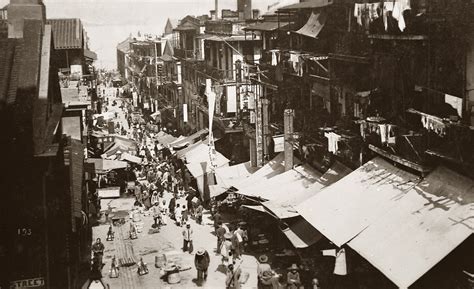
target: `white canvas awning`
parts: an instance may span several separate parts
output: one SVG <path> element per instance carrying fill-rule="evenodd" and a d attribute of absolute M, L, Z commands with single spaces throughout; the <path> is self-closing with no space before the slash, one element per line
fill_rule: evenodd
<path fill-rule="evenodd" d="M 472 194 L 474 190 L 474 182 L 445 168 L 438 168 L 423 180 L 416 176 L 392 165 L 380 158 L 375 158 L 344 178 L 321 191 L 313 197 L 296 207 L 298 211 L 306 220 L 335 244 L 341 246 L 346 243 L 383 273 L 400 288 L 407 288 L 428 271 L 462 242 L 472 234 L 474 226 L 474 198 Z"/>
<path fill-rule="evenodd" d="M 307 22 L 303 27 L 296 31 L 295 32 L 295 33 L 309 37 L 314 38 L 316 38 L 323 28 L 326 22 L 326 12 L 322 11 L 318 13 L 312 12 L 312 13 Z"/>

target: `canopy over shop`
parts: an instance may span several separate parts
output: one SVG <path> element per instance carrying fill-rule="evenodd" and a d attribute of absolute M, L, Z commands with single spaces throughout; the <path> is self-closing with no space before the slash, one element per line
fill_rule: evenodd
<path fill-rule="evenodd" d="M 197 186 L 203 200 L 209 200 L 209 184 L 214 185 L 214 177 L 212 173 L 213 170 L 212 165 L 216 168 L 228 166 L 229 160 L 217 151 L 213 152 L 213 160 L 211 163 L 211 152 L 209 146 L 202 143 L 198 143 L 189 150 L 183 153 L 179 152 L 179 158 L 183 159 L 185 166 L 196 180 Z"/>
<path fill-rule="evenodd" d="M 210 198 L 216 197 L 224 193 L 228 190 L 232 188 L 234 184 L 238 182 L 243 180 L 251 175 L 259 169 L 251 166 L 250 162 L 246 162 L 239 164 L 235 165 L 226 167 L 222 167 L 215 170 L 216 185 L 209 186 L 210 194 Z"/>
<path fill-rule="evenodd" d="M 297 211 L 313 226 L 335 244 L 340 247 L 347 244 L 378 269 L 400 288 L 406 288 L 411 285 L 472 234 L 474 226 L 473 214 L 474 204 L 473 190 L 474 182 L 444 167 L 439 167 L 424 179 L 393 166 L 381 158 L 375 158 L 342 179 L 315 195 L 307 201 L 296 206 Z"/>

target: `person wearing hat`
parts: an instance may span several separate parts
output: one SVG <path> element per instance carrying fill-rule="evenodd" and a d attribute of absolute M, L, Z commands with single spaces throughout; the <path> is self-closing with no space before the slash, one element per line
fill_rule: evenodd
<path fill-rule="evenodd" d="M 266 255 L 262 255 L 258 257 L 259 263 L 257 267 L 257 273 L 258 281 L 257 286 L 259 289 L 268 288 L 277 289 L 279 288 L 278 275 L 272 270 L 270 265 L 268 262 L 268 258 Z"/>
<path fill-rule="evenodd" d="M 301 283 L 300 276 L 298 272 L 298 268 L 299 269 L 295 263 L 294 262 L 290 268 L 288 268 L 289 272 L 287 274 L 287 289 L 296 289 L 300 288 Z"/>
<path fill-rule="evenodd" d="M 239 289 L 241 288 L 240 279 L 241 274 L 241 270 L 238 266 L 236 269 L 233 264 L 228 264 L 228 269 L 226 273 L 226 279 L 225 283 L 226 285 L 226 289 Z"/>
<path fill-rule="evenodd" d="M 183 239 L 183 252 L 189 251 L 188 252 L 191 254 L 193 250 L 193 242 L 192 244 L 193 231 L 190 226 L 190 224 L 188 221 L 186 224 L 186 228 L 182 231 Z"/>
<path fill-rule="evenodd" d="M 224 235 L 226 232 L 225 228 L 222 226 L 222 222 L 219 222 L 218 227 L 215 232 L 217 237 L 217 244 L 216 251 L 219 255 L 221 251 L 222 243 L 223 243 L 225 239 L 224 240 Z"/>
<path fill-rule="evenodd" d="M 222 242 L 220 251 L 222 256 L 222 263 L 226 265 L 229 261 L 231 256 L 233 255 L 232 240 L 233 234 L 228 232 L 226 233 L 225 233 L 223 237 L 224 241 Z"/>
<path fill-rule="evenodd" d="M 197 280 L 200 282 L 207 279 L 208 269 L 210 261 L 209 253 L 205 250 L 205 249 L 201 248 L 196 253 L 194 261 L 197 272 Z"/>

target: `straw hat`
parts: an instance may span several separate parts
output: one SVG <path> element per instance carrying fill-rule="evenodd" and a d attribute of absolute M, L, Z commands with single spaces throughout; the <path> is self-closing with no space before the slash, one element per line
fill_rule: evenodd
<path fill-rule="evenodd" d="M 266 255 L 262 255 L 258 257 L 258 259 L 260 263 L 264 263 L 268 262 L 268 257 Z"/>
<path fill-rule="evenodd" d="M 196 254 L 199 255 L 204 255 L 205 251 L 205 249 L 201 248 L 197 250 Z"/>
<path fill-rule="evenodd" d="M 232 234 L 229 232 L 227 233 L 225 233 L 224 236 L 225 239 L 231 239 L 232 238 Z"/>
<path fill-rule="evenodd" d="M 297 265 L 294 263 L 293 263 L 291 267 L 288 268 L 288 270 L 298 270 L 299 269 Z"/>

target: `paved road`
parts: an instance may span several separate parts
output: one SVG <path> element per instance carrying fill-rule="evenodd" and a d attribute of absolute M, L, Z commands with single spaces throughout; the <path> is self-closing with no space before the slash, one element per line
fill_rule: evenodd
<path fill-rule="evenodd" d="M 105 223 L 93 228 L 94 239 L 100 237 L 104 242 L 106 249 L 104 255 L 104 261 L 105 265 L 103 269 L 104 281 L 110 284 L 112 289 L 155 288 L 225 288 L 225 279 L 224 268 L 221 264 L 220 257 L 215 254 L 216 238 L 212 233 L 213 229 L 209 215 L 205 215 L 205 224 L 199 225 L 192 220 L 190 222 L 194 232 L 194 245 L 195 251 L 202 246 L 209 252 L 211 259 L 208 281 L 200 287 L 195 283 L 196 271 L 193 264 L 194 254 L 185 253 L 181 251 L 182 245 L 181 228 L 170 222 L 157 233 L 149 233 L 153 221 L 151 216 L 142 216 L 143 230 L 139 235 L 138 239 L 130 240 L 128 234 L 130 220 L 124 225 L 114 228 L 116 239 L 112 242 L 105 242 L 108 227 Z M 191 266 L 191 269 L 180 273 L 181 283 L 171 285 L 160 279 L 160 270 L 154 266 L 155 255 L 167 254 L 168 259 L 172 259 L 183 267 Z M 132 256 L 137 262 L 141 256 L 148 265 L 149 274 L 138 277 L 136 265 L 129 267 L 120 267 L 120 278 L 108 278 L 112 256 L 118 258 Z M 242 288 L 256 288 L 256 270 L 257 262 L 253 256 L 244 255 L 241 267 L 244 272 L 251 273 L 247 284 L 243 284 Z M 107 208 L 106 202 L 111 206 L 114 211 L 126 211 L 131 209 L 134 199 L 130 198 L 122 198 L 113 200 L 103 200 L 103 208 Z"/>

